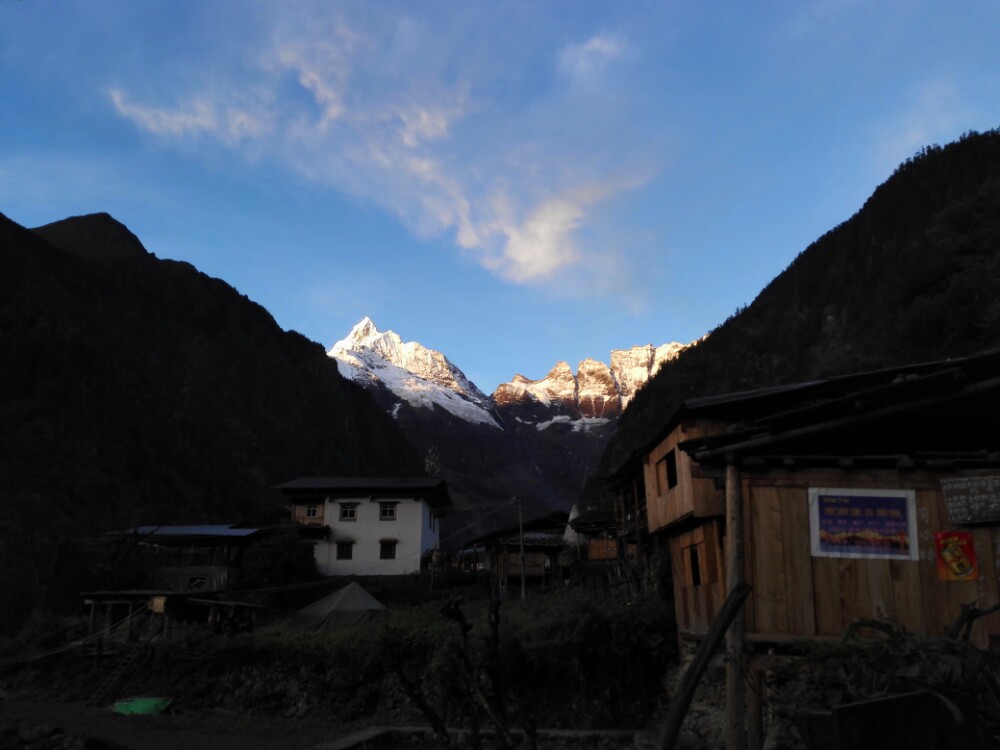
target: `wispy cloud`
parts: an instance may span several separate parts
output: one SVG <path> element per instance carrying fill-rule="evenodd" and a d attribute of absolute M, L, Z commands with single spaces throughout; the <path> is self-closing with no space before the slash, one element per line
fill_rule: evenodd
<path fill-rule="evenodd" d="M 795 5 L 780 29 L 787 37 L 800 38 L 816 32 L 822 32 L 826 26 L 849 14 L 859 4 L 859 0 L 809 0 Z"/>
<path fill-rule="evenodd" d="M 504 95 L 497 66 L 510 65 L 509 75 L 517 75 L 518 60 L 469 60 L 438 51 L 434 28 L 404 19 L 389 30 L 365 16 L 349 19 L 321 5 L 321 11 L 303 18 L 279 17 L 251 66 L 233 63 L 213 90 L 182 92 L 173 100 L 139 104 L 122 86 L 107 93 L 115 110 L 141 130 L 180 142 L 213 139 L 247 154 L 267 158 L 315 182 L 364 197 L 398 216 L 415 233 L 426 238 L 450 234 L 457 246 L 502 279 L 519 284 L 544 283 L 602 249 L 586 247 L 579 235 L 593 208 L 616 193 L 637 186 L 645 177 L 627 174 L 628 164 L 644 162 L 635 151 L 616 157 L 626 147 L 610 133 L 590 126 L 594 112 L 570 101 L 558 87 L 537 92 L 531 108 Z M 622 34 L 600 33 L 562 48 L 549 64 L 569 78 L 596 77 L 629 47 Z M 604 111 L 604 120 L 627 117 L 627 112 Z"/>
<path fill-rule="evenodd" d="M 109 90 L 109 96 L 118 113 L 132 121 L 141 128 L 157 135 L 177 136 L 217 130 L 218 123 L 213 104 L 203 99 L 199 99 L 180 109 L 170 109 L 138 105 L 126 100 L 125 94 L 119 89 L 115 88 Z"/>
<path fill-rule="evenodd" d="M 610 33 L 602 33 L 594 36 L 580 43 L 572 44 L 565 46 L 559 56 L 559 66 L 565 72 L 575 76 L 585 76 L 599 71 L 612 61 L 621 56 L 627 50 L 627 43 L 622 35 Z"/>
<path fill-rule="evenodd" d="M 882 125 L 882 132 L 876 143 L 876 162 L 883 173 L 888 174 L 897 166 L 925 146 L 935 143 L 942 144 L 952 140 L 978 120 L 977 108 L 966 98 L 952 81 L 942 76 L 927 81 L 908 93 L 898 112 Z"/>
<path fill-rule="evenodd" d="M 504 278 L 519 282 L 547 279 L 560 269 L 577 261 L 578 253 L 573 242 L 573 232 L 577 229 L 585 214 L 585 205 L 580 201 L 556 196 L 534 208 L 521 223 L 501 228 L 506 238 L 500 257 L 489 263 L 498 270 Z"/>
<path fill-rule="evenodd" d="M 205 96 L 199 97 L 176 109 L 139 104 L 128 100 L 124 92 L 115 87 L 107 92 L 116 111 L 141 129 L 156 135 L 177 138 L 206 134 L 211 135 L 226 143 L 233 144 L 246 139 L 256 139 L 270 134 L 273 129 L 268 114 L 261 112 L 253 112 L 234 104 L 227 104 L 211 100 Z"/>

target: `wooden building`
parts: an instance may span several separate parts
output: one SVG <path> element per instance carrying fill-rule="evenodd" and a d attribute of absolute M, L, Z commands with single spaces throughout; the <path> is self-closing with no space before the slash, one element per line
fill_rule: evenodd
<path fill-rule="evenodd" d="M 477 538 L 470 543 L 468 549 L 485 549 L 488 562 L 488 566 L 495 576 L 500 592 L 507 592 L 511 587 L 518 588 L 523 574 L 526 585 L 546 587 L 554 580 L 561 580 L 562 554 L 566 547 L 564 536 L 567 527 L 568 513 L 557 511 L 542 516 L 528 519 L 518 525 L 497 530 Z"/>
<path fill-rule="evenodd" d="M 105 539 L 120 546 L 119 557 L 126 558 L 131 554 L 135 573 L 142 572 L 150 587 L 170 592 L 216 592 L 232 588 L 248 549 L 262 540 L 281 534 L 293 534 L 302 538 L 315 537 L 318 531 L 290 523 L 262 526 L 252 526 L 237 524 L 187 525 L 150 525 L 106 533 Z M 136 551 L 143 551 L 144 555 L 135 555 Z"/>
<path fill-rule="evenodd" d="M 652 442 L 632 462 L 643 471 L 649 531 L 668 545 L 671 560 L 678 628 L 683 637 L 698 637 L 707 631 L 730 590 L 743 580 L 752 586 L 742 625 L 747 640 L 773 643 L 804 638 L 839 636 L 859 618 L 876 618 L 912 633 L 945 636 L 967 604 L 983 610 L 997 604 L 1000 550 L 1000 352 L 990 352 L 975 357 L 896 368 L 769 389 L 689 400 L 679 407 Z M 981 647 L 1000 637 L 1000 612 L 975 620 L 970 639 Z"/>

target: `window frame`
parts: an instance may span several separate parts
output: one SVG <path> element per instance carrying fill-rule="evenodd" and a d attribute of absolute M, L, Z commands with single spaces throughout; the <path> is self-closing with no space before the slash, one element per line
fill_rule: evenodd
<path fill-rule="evenodd" d="M 336 543 L 335 559 L 339 561 L 344 560 L 353 560 L 353 548 L 355 543 L 352 541 L 341 541 Z"/>
<path fill-rule="evenodd" d="M 676 449 L 672 449 L 665 455 L 664 459 L 666 462 L 666 470 L 667 488 L 672 489 L 677 486 L 679 480 Z"/>
<path fill-rule="evenodd" d="M 380 547 L 379 558 L 381 560 L 393 560 L 397 559 L 397 554 L 398 540 L 380 540 L 379 543 Z"/>
<path fill-rule="evenodd" d="M 655 462 L 655 470 L 657 493 L 662 495 L 678 486 L 679 479 L 676 448 L 672 448 Z"/>
<path fill-rule="evenodd" d="M 396 521 L 398 518 L 397 507 L 400 503 L 397 501 L 379 501 L 379 521 Z M 387 515 L 386 511 L 390 511 L 390 515 Z"/>
<path fill-rule="evenodd" d="M 339 512 L 338 519 L 342 522 L 357 522 L 357 510 L 360 503 L 358 502 L 342 502 L 337 504 L 339 505 Z"/>

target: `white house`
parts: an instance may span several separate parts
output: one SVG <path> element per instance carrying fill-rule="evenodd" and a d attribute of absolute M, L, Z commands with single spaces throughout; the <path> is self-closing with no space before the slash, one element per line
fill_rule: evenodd
<path fill-rule="evenodd" d="M 440 520 L 451 504 L 444 479 L 424 477 L 373 478 L 369 477 L 307 477 L 294 480 L 276 487 L 292 507 L 292 520 L 302 524 L 327 526 L 330 532 L 314 547 L 318 570 L 325 575 L 391 575 L 419 572 L 423 555 L 438 547 Z"/>

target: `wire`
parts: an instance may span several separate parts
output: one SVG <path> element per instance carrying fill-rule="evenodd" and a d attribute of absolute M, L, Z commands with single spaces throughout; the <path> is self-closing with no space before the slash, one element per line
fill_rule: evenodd
<path fill-rule="evenodd" d="M 67 651 L 75 649 L 84 643 L 101 638 L 110 633 L 114 629 L 125 622 L 133 615 L 127 615 L 118 621 L 110 624 L 106 627 L 80 639 L 73 641 L 66 645 L 28 655 L 30 656 L 0 660 L 0 666 L 7 666 L 22 663 L 26 663 Z"/>

